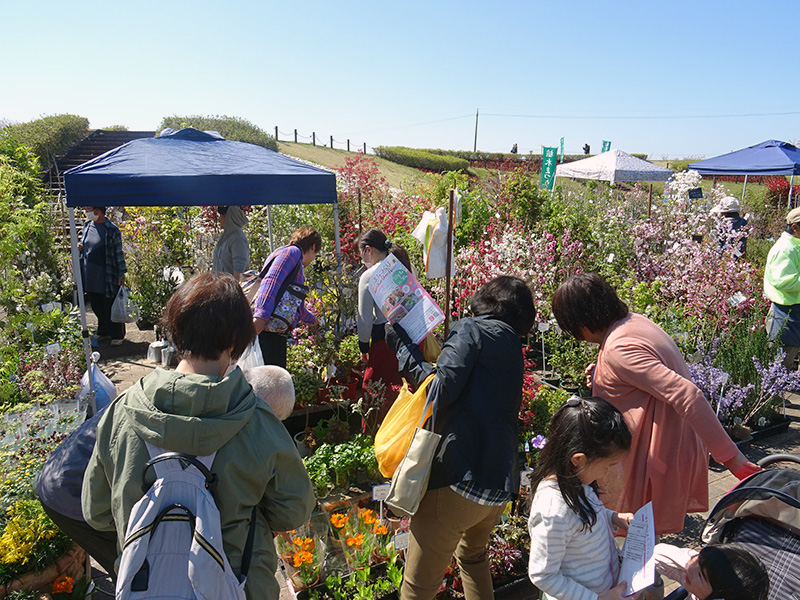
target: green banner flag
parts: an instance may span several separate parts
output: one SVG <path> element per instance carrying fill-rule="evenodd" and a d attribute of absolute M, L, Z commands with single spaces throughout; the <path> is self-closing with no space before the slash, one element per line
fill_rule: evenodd
<path fill-rule="evenodd" d="M 544 147 L 542 153 L 541 189 L 545 189 L 551 191 L 554 185 L 558 148 L 556 147 Z"/>
<path fill-rule="evenodd" d="M 560 137 L 560 160 L 559 162 L 563 163 L 564 161 L 564 137 Z"/>
<path fill-rule="evenodd" d="M 611 148 L 611 141 L 605 141 L 605 139 L 602 143 L 602 148 L 601 153 L 608 152 Z"/>

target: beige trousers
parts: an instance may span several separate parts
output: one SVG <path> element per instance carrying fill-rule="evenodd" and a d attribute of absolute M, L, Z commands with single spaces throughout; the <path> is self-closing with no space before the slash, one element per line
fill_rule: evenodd
<path fill-rule="evenodd" d="M 446 487 L 428 491 L 423 498 L 418 511 L 411 520 L 411 533 L 400 597 L 403 600 L 433 600 L 440 586 L 452 556 L 456 557 L 460 570 L 466 600 L 490 600 L 494 598 L 493 587 L 487 554 L 487 546 L 492 529 L 500 520 L 505 506 L 483 506 L 467 499 Z"/>

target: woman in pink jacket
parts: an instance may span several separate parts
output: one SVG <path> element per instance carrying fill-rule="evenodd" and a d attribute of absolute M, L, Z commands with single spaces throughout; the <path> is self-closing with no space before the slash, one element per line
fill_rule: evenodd
<path fill-rule="evenodd" d="M 600 352 L 591 376 L 592 394 L 608 400 L 622 413 L 633 436 L 631 450 L 624 463 L 624 485 L 603 499 L 606 506 L 621 512 L 634 512 L 649 501 L 653 502 L 656 534 L 675 533 L 682 530 L 686 513 L 708 510 L 708 453 L 740 479 L 758 470 L 757 466 L 747 460 L 724 430 L 705 396 L 691 381 L 687 366 L 675 342 L 657 325 L 642 315 L 630 313 L 613 288 L 598 274 L 588 273 L 572 276 L 558 288 L 552 300 L 553 312 L 561 328 L 577 339 L 600 344 Z"/>

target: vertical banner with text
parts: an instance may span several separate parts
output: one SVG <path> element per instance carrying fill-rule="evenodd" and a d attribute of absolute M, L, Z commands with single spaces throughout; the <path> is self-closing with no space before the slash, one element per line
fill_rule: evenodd
<path fill-rule="evenodd" d="M 559 162 L 562 163 L 564 162 L 564 137 L 560 137 L 560 158 Z"/>
<path fill-rule="evenodd" d="M 558 147 L 543 147 L 542 156 L 541 189 L 545 189 L 551 191 L 554 186 Z"/>
<path fill-rule="evenodd" d="M 605 141 L 605 139 L 602 143 L 602 148 L 601 153 L 605 153 L 611 149 L 611 141 Z"/>

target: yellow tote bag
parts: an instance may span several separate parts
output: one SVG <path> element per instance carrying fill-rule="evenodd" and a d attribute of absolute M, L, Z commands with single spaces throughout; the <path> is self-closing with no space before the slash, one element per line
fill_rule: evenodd
<path fill-rule="evenodd" d="M 380 472 L 386 477 L 391 478 L 408 450 L 415 428 L 430 417 L 432 410 L 430 405 L 424 418 L 422 414 L 426 404 L 426 389 L 435 374 L 430 374 L 413 394 L 409 391 L 407 381 L 402 387 L 397 398 L 384 419 L 375 436 L 375 452 Z"/>

